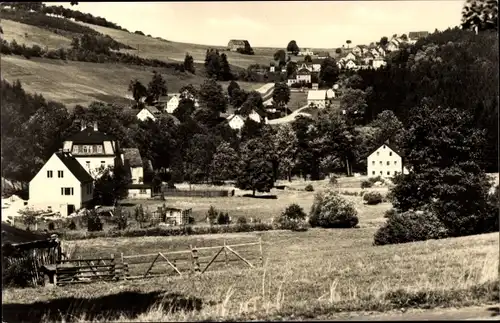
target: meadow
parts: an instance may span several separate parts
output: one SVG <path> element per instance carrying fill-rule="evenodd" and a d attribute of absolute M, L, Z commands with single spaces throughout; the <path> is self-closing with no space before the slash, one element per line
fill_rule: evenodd
<path fill-rule="evenodd" d="M 241 255 L 249 257 L 256 268 L 251 270 L 241 262 L 220 263 L 201 275 L 194 275 L 186 269 L 181 277 L 175 275 L 145 279 L 50 288 L 6 289 L 3 296 L 4 315 L 32 315 L 47 321 L 60 319 L 67 314 L 78 321 L 105 319 L 113 321 L 150 321 L 229 320 L 336 319 L 354 315 L 412 308 L 428 308 L 487 304 L 498 302 L 499 233 L 448 239 L 427 241 L 396 245 L 373 246 L 373 234 L 384 221 L 383 213 L 391 207 L 388 203 L 371 206 L 364 205 L 360 196 L 343 195 L 356 205 L 360 222 L 357 229 L 310 229 L 306 232 L 278 231 L 173 237 L 103 238 L 64 242 L 64 247 L 73 252 L 72 257 L 108 257 L 112 252 L 115 256 L 187 250 L 190 245 L 199 247 L 252 242 L 261 238 L 263 245 L 263 263 L 258 260 L 258 250 L 242 248 Z M 258 215 L 266 221 L 277 215 L 290 203 L 297 203 L 309 211 L 315 193 L 301 190 L 308 182 L 297 180 L 289 184 L 292 189 L 276 192 L 277 200 L 261 200 L 236 196 L 227 201 L 198 198 L 170 200 L 168 205 L 181 204 L 204 210 L 211 204 L 232 214 Z M 340 179 L 339 192 L 360 192 L 359 183 L 362 178 Z M 317 192 L 329 185 L 326 180 L 312 183 Z M 166 271 L 164 263 L 155 265 L 154 271 Z M 203 256 L 207 260 L 218 250 L 212 250 Z M 125 305 L 127 298 L 133 299 L 135 306 Z M 138 273 L 145 270 L 145 266 L 138 268 Z"/>

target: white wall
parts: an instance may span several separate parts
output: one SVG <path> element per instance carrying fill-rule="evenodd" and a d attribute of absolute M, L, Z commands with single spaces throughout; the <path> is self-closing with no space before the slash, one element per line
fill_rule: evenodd
<path fill-rule="evenodd" d="M 82 190 L 79 182 L 54 153 L 52 156 L 32 180 L 29 185 L 29 206 L 38 209 L 46 210 L 50 206 L 53 211 L 59 211 L 63 217 L 67 215 L 67 204 L 73 204 L 76 210 L 82 207 Z M 73 188 L 73 195 L 62 195 L 60 189 L 64 187 Z M 58 178 L 58 170 L 63 170 L 63 178 Z M 52 178 L 47 178 L 47 171 L 52 170 Z"/>
<path fill-rule="evenodd" d="M 297 75 L 297 82 L 305 81 L 306 83 L 310 83 L 311 81 L 311 75 Z"/>
<path fill-rule="evenodd" d="M 327 100 L 314 100 L 308 99 L 308 105 L 313 104 L 318 108 L 325 108 L 326 104 L 325 101 Z"/>
<path fill-rule="evenodd" d="M 179 98 L 176 96 L 174 96 L 168 101 L 166 111 L 168 113 L 173 113 L 177 108 L 179 104 Z"/>
<path fill-rule="evenodd" d="M 233 129 L 241 129 L 243 127 L 244 123 L 244 121 L 238 116 L 234 116 L 229 122 L 229 126 Z"/>
<path fill-rule="evenodd" d="M 260 123 L 261 122 L 261 118 L 260 115 L 255 112 L 253 112 L 249 114 L 249 118 L 256 122 Z"/>
<path fill-rule="evenodd" d="M 148 119 L 152 119 L 154 122 L 156 119 L 153 114 L 146 109 L 144 108 L 137 114 L 137 118 L 142 121 L 144 121 Z"/>
<path fill-rule="evenodd" d="M 142 199 L 146 199 L 151 198 L 151 189 L 145 189 L 145 193 L 141 193 L 141 190 L 139 189 L 129 189 L 128 192 L 128 198 Z"/>
<path fill-rule="evenodd" d="M 74 156 L 77 160 L 82 166 L 93 178 L 97 177 L 98 173 L 100 173 L 99 169 L 103 166 L 106 168 L 110 166 L 114 167 L 115 156 L 88 156 L 84 157 Z M 87 166 L 87 161 L 91 163 Z"/>
<path fill-rule="evenodd" d="M 401 173 L 403 169 L 402 160 L 400 156 L 387 146 L 383 145 L 368 157 L 367 166 L 367 175 L 370 177 L 374 177 L 378 176 L 385 177 L 393 177 L 397 173 Z M 389 162 L 389 165 L 386 164 Z"/>
<path fill-rule="evenodd" d="M 143 178 L 144 176 L 143 167 L 131 167 L 131 175 L 132 183 L 135 184 L 142 184 L 144 180 Z"/>

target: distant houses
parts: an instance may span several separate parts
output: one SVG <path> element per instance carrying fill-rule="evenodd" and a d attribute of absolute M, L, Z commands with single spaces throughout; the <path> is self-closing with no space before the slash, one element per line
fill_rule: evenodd
<path fill-rule="evenodd" d="M 242 50 L 250 46 L 249 42 L 246 40 L 239 40 L 233 39 L 228 42 L 228 50 L 236 52 L 238 49 L 242 49 Z"/>
<path fill-rule="evenodd" d="M 411 44 L 415 44 L 419 39 L 427 37 L 429 34 L 429 32 L 427 31 L 419 31 L 417 32 L 409 32 L 408 37 L 408 42 Z"/>
<path fill-rule="evenodd" d="M 255 110 L 252 110 L 246 118 L 245 116 L 238 114 L 233 114 L 229 115 L 226 119 L 227 120 L 230 127 L 234 130 L 240 130 L 242 129 L 244 125 L 246 120 L 249 119 L 253 120 L 255 122 L 259 123 L 263 122 L 267 124 L 268 120 L 268 119 L 264 112 L 260 112 Z"/>
<path fill-rule="evenodd" d="M 139 120 L 144 121 L 150 119 L 154 121 L 156 121 L 156 119 L 161 113 L 156 107 L 152 106 L 145 106 L 144 108 L 140 110 L 138 114 L 136 115 Z"/>

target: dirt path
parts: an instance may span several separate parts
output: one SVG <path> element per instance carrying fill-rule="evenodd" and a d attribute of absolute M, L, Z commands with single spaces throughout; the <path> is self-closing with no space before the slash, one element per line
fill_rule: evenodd
<path fill-rule="evenodd" d="M 308 106 L 306 105 L 296 110 L 292 113 L 285 117 L 271 120 L 268 121 L 268 124 L 272 125 L 275 124 L 279 124 L 293 122 L 298 115 L 309 115 L 309 114 L 301 112 L 303 110 L 307 108 Z"/>
<path fill-rule="evenodd" d="M 411 309 L 404 313 L 400 312 L 392 312 L 381 314 L 372 314 L 368 313 L 362 314 L 346 314 L 346 317 L 322 317 L 318 320 L 338 320 L 340 319 L 350 321 L 375 321 L 379 320 L 390 321 L 398 321 L 402 320 L 406 321 L 411 320 L 496 320 L 496 321 L 500 320 L 498 305 L 486 305 L 480 306 L 458 308 L 453 308 L 425 310 L 417 310 Z"/>

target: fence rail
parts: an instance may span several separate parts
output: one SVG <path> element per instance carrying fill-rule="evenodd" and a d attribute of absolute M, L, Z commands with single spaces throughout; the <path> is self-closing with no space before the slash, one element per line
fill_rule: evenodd
<path fill-rule="evenodd" d="M 170 189 L 162 188 L 162 191 L 153 193 L 152 196 L 155 197 L 161 196 L 161 192 L 165 196 L 188 197 L 229 197 L 229 190 L 184 190 Z"/>

